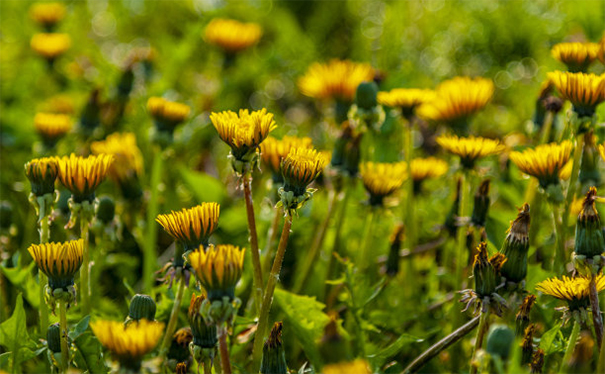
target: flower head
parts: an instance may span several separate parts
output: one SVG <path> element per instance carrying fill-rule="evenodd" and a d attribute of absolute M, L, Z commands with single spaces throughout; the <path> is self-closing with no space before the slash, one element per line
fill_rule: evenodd
<path fill-rule="evenodd" d="M 561 43 L 557 44 L 552 48 L 551 52 L 554 58 L 565 64 L 570 72 L 581 72 L 586 70 L 594 60 L 596 60 L 600 48 L 599 44 L 595 43 L 569 42 L 571 43 Z"/>
<path fill-rule="evenodd" d="M 198 297 L 193 293 L 188 310 L 188 320 L 192 330 L 193 338 L 193 344 L 205 348 L 212 348 L 216 346 L 217 341 L 217 330 L 215 324 L 208 324 L 201 312 L 202 305 L 206 299 L 206 295 L 202 294 Z"/>
<path fill-rule="evenodd" d="M 599 214 L 595 207 L 595 203 L 597 196 L 597 191 L 596 187 L 591 187 L 587 193 L 583 202 L 581 211 L 578 216 L 576 227 L 575 242 L 574 251 L 576 256 L 583 256 L 587 259 L 592 259 L 596 256 L 600 256 L 605 250 L 605 239 L 603 233 Z"/>
<path fill-rule="evenodd" d="M 481 158 L 500 153 L 504 151 L 505 147 L 499 140 L 495 140 L 479 137 L 469 136 L 471 137 L 463 137 L 442 135 L 436 139 L 437 143 L 447 151 L 460 157 L 462 166 L 468 169 L 472 169 L 474 167 L 475 161 Z"/>
<path fill-rule="evenodd" d="M 285 136 L 280 140 L 269 135 L 260 145 L 261 153 L 261 159 L 263 164 L 267 165 L 272 173 L 275 182 L 282 182 L 283 179 L 281 169 L 281 162 L 289 153 L 292 148 L 305 148 L 309 149 L 313 147 L 311 139 L 312 138 L 306 137 L 301 138 L 293 136 Z"/>
<path fill-rule="evenodd" d="M 31 6 L 29 10 L 30 18 L 40 25 L 44 27 L 48 31 L 52 31 L 55 25 L 61 21 L 64 17 L 66 12 L 66 8 L 64 4 L 60 3 L 52 2 L 45 2 L 43 3 L 36 3 Z"/>
<path fill-rule="evenodd" d="M 210 235 L 217 229 L 220 211 L 220 205 L 217 203 L 205 203 L 205 202 L 192 208 L 184 209 L 180 211 L 173 211 L 169 214 L 159 214 L 156 220 L 163 228 L 166 232 L 172 236 L 175 240 L 180 241 L 189 251 L 201 245 L 207 246 Z"/>
<path fill-rule="evenodd" d="M 206 26 L 204 33 L 204 39 L 207 43 L 218 46 L 228 53 L 236 53 L 255 45 L 260 39 L 262 35 L 262 30 L 261 26 L 255 23 L 243 23 L 236 20 L 229 19 L 215 18 Z"/>
<path fill-rule="evenodd" d="M 30 42 L 30 46 L 34 52 L 48 60 L 52 61 L 69 50 L 71 43 L 71 39 L 68 34 L 58 33 L 38 33 L 33 36 Z"/>
<path fill-rule="evenodd" d="M 540 145 L 532 149 L 527 149 L 521 152 L 511 152 L 509 156 L 511 161 L 523 172 L 538 179 L 541 187 L 547 189 L 549 185 L 558 185 L 561 172 L 569 161 L 572 149 L 572 145 L 570 141 L 565 141 L 559 144 L 555 143 Z"/>
<path fill-rule="evenodd" d="M 147 108 L 152 117 L 154 118 L 156 127 L 159 132 L 164 132 L 172 134 L 176 126 L 186 120 L 190 113 L 191 109 L 188 105 L 167 100 L 161 97 L 150 97 L 147 102 Z"/>
<path fill-rule="evenodd" d="M 90 325 L 93 332 L 103 346 L 112 352 L 118 360 L 122 366 L 138 370 L 140 369 L 140 363 L 143 356 L 152 351 L 160 340 L 164 330 L 164 323 L 153 322 L 143 319 L 135 323 L 132 323 L 125 327 L 122 322 L 101 320 L 93 322 Z"/>
<path fill-rule="evenodd" d="M 242 109 L 237 113 L 230 111 L 226 111 L 218 113 L 211 113 L 210 119 L 222 140 L 231 147 L 231 155 L 233 158 L 235 170 L 239 172 L 240 167 L 236 166 L 237 161 L 247 164 L 256 162 L 257 150 L 260 145 L 276 127 L 273 114 L 268 112 L 264 107 L 261 111 L 250 111 Z"/>
<path fill-rule="evenodd" d="M 585 309 L 590 308 L 589 291 L 590 278 L 581 276 L 572 278 L 563 275 L 562 279 L 554 278 L 550 278 L 537 284 L 535 289 L 546 294 L 567 302 L 570 311 L 577 311 L 581 309 Z M 596 277 L 596 281 L 597 293 L 605 289 L 605 278 L 602 274 Z"/>
<path fill-rule="evenodd" d="M 25 173 L 31 184 L 32 192 L 35 196 L 39 197 L 48 194 L 53 194 L 55 190 L 55 183 L 58 173 L 58 166 L 55 157 L 43 157 L 45 158 L 34 159 L 25 164 Z"/>
<path fill-rule="evenodd" d="M 58 140 L 71 130 L 72 124 L 69 116 L 64 114 L 41 113 L 37 113 L 34 118 L 34 125 L 37 132 L 41 137 L 48 148 L 52 148 Z"/>
<path fill-rule="evenodd" d="M 528 294 L 523 300 L 520 306 L 515 318 L 516 322 L 516 332 L 518 336 L 523 335 L 529 323 L 530 319 L 530 313 L 533 306 L 536 300 L 536 296 L 532 294 Z"/>
<path fill-rule="evenodd" d="M 154 300 L 150 296 L 141 294 L 135 294 L 132 298 L 129 307 L 129 313 L 127 321 L 140 321 L 141 319 L 145 319 L 151 321 L 155 320 L 155 316 L 157 307 Z"/>
<path fill-rule="evenodd" d="M 387 92 L 378 92 L 378 102 L 382 105 L 401 110 L 402 115 L 408 118 L 412 115 L 417 107 L 425 103 L 429 102 L 435 98 L 435 94 L 434 90 L 409 88 L 397 88 Z"/>
<path fill-rule="evenodd" d="M 406 165 L 402 162 L 394 163 L 381 163 L 367 162 L 360 165 L 360 173 L 365 188 L 371 196 L 369 201 L 372 206 L 381 206 L 385 197 L 391 195 L 401 187 L 405 178 Z"/>
<path fill-rule="evenodd" d="M 298 196 L 304 195 L 309 184 L 313 182 L 319 175 L 327 163 L 326 157 L 322 154 L 311 148 L 291 148 L 286 157 L 282 160 L 281 165 L 282 175 L 284 179 L 284 189 L 286 192 L 291 191 Z"/>
<path fill-rule="evenodd" d="M 325 64 L 315 63 L 310 66 L 304 76 L 299 79 L 298 84 L 300 91 L 305 95 L 313 98 L 325 100 L 330 99 L 351 103 L 354 99 L 357 88 L 361 82 L 374 80 L 374 70 L 369 64 L 363 63 L 358 63 L 347 60 L 342 61 L 334 59 Z"/>
<path fill-rule="evenodd" d="M 456 77 L 443 82 L 436 88 L 434 98 L 420 106 L 417 112 L 420 117 L 437 122 L 443 122 L 453 126 L 454 130 L 465 130 L 468 125 L 469 117 L 485 107 L 492 97 L 494 90 L 494 85 L 491 80 L 483 78 Z"/>
<path fill-rule="evenodd" d="M 49 283 L 50 290 L 62 289 L 67 291 L 69 287 L 74 285 L 74 276 L 79 270 L 83 260 L 83 240 L 78 240 L 61 243 L 54 243 L 34 244 L 29 247 L 28 251 L 36 263 L 37 267 L 48 277 Z"/>
<path fill-rule="evenodd" d="M 605 74 L 598 76 L 594 74 L 576 73 L 556 71 L 548 73 L 548 77 L 561 95 L 565 100 L 569 100 L 573 106 L 573 110 L 581 117 L 589 117 L 593 115 L 596 107 L 605 100 Z"/>
<path fill-rule="evenodd" d="M 220 300 L 224 297 L 228 297 L 230 301 L 234 299 L 235 287 L 241 276 L 243 271 L 244 249 L 231 245 L 209 245 L 205 251 L 201 246 L 198 250 L 193 251 L 188 254 L 187 260 L 195 272 L 196 277 L 207 292 L 209 301 Z"/>
<path fill-rule="evenodd" d="M 422 182 L 428 179 L 435 179 L 441 177 L 448 171 L 448 164 L 443 160 L 432 157 L 426 158 L 416 158 L 412 160 L 410 167 L 411 175 L 414 186 L 414 193 L 420 193 Z"/>
<path fill-rule="evenodd" d="M 95 156 L 89 156 L 86 158 L 78 156 L 72 153 L 69 157 L 65 156 L 61 158 L 57 158 L 57 162 L 59 167 L 59 179 L 64 186 L 72 193 L 72 197 L 77 204 L 86 201 L 92 202 L 95 197 L 95 191 L 99 185 L 103 182 L 108 172 L 113 160 L 113 156 L 103 154 Z"/>
<path fill-rule="evenodd" d="M 323 368 L 323 373 L 326 374 L 353 374 L 351 373 L 360 374 L 369 374 L 373 372 L 371 370 L 366 360 L 361 359 L 356 359 L 351 362 L 344 362 L 333 364 L 325 365 Z"/>

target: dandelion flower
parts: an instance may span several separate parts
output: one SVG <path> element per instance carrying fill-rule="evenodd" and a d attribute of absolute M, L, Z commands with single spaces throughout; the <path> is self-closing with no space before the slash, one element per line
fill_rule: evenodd
<path fill-rule="evenodd" d="M 404 162 L 392 163 L 381 163 L 367 162 L 360 165 L 360 173 L 365 188 L 370 195 L 369 203 L 373 206 L 382 206 L 384 198 L 392 194 L 401 187 L 405 178 L 406 166 Z"/>
<path fill-rule="evenodd" d="M 343 102 L 350 103 L 354 100 L 356 91 L 360 83 L 367 81 L 372 81 L 374 76 L 374 70 L 369 64 L 363 63 L 358 63 L 347 60 L 342 61 L 334 59 L 325 64 L 315 63 L 310 66 L 304 76 L 299 79 L 298 84 L 300 91 L 306 96 L 323 100 L 332 99 Z"/>
<path fill-rule="evenodd" d="M 210 235 L 217 229 L 220 211 L 220 205 L 217 203 L 205 203 L 205 202 L 192 208 L 173 211 L 169 214 L 159 214 L 156 220 L 163 228 L 170 235 L 176 240 L 180 242 L 189 250 L 196 248 L 200 245 L 207 246 Z"/>
<path fill-rule="evenodd" d="M 186 120 L 190 113 L 191 109 L 188 105 L 177 102 L 170 101 L 160 97 L 150 97 L 147 102 L 147 107 L 148 111 L 154 119 L 157 130 L 164 133 L 172 134 L 176 126 Z"/>
<path fill-rule="evenodd" d="M 542 292 L 545 294 L 567 302 L 570 311 L 577 311 L 581 309 L 585 309 L 590 308 L 589 292 L 590 278 L 581 276 L 573 278 L 564 276 L 560 279 L 556 278 L 550 278 L 537 284 L 535 289 Z M 595 279 L 596 283 L 597 293 L 605 289 L 605 277 L 601 274 Z"/>
<path fill-rule="evenodd" d="M 548 77 L 564 99 L 570 101 L 573 106 L 573 110 L 581 117 L 589 117 L 593 115 L 597 106 L 605 100 L 605 73 L 598 76 L 594 74 L 575 73 L 556 71 L 548 73 Z"/>
<path fill-rule="evenodd" d="M 569 42 L 571 43 L 561 43 L 557 44 L 552 48 L 551 52 L 554 58 L 565 64 L 570 72 L 581 72 L 587 69 L 597 57 L 600 48 L 599 44 L 595 43 Z"/>
<path fill-rule="evenodd" d="M 572 146 L 571 141 L 565 141 L 559 144 L 553 143 L 538 146 L 532 149 L 527 149 L 521 152 L 511 152 L 509 156 L 511 161 L 524 173 L 537 178 L 542 188 L 546 189 L 550 185 L 558 185 L 561 172 L 568 163 L 571 156 Z"/>
<path fill-rule="evenodd" d="M 408 118 L 412 115 L 417 107 L 425 103 L 429 102 L 435 98 L 435 91 L 426 89 L 404 88 L 397 88 L 387 92 L 379 92 L 377 99 L 380 104 L 389 107 L 399 109 L 404 117 Z"/>
<path fill-rule="evenodd" d="M 275 182 L 282 182 L 283 178 L 281 174 L 281 162 L 288 154 L 292 148 L 312 148 L 312 143 L 311 138 L 307 137 L 300 138 L 295 136 L 285 136 L 281 139 L 277 139 L 269 135 L 260 145 L 261 155 L 261 160 L 263 164 L 267 165 L 272 173 Z"/>
<path fill-rule="evenodd" d="M 460 157 L 462 166 L 468 169 L 472 169 L 475 163 L 478 159 L 503 152 L 505 147 L 499 140 L 495 140 L 472 136 L 464 138 L 464 137 L 442 135 L 436 139 L 437 143 L 447 151 Z"/>
<path fill-rule="evenodd" d="M 372 372 L 366 360 L 361 359 L 357 359 L 351 362 L 344 362 L 333 364 L 325 365 L 323 368 L 323 374 L 351 374 L 353 373 L 358 374 L 371 374 Z"/>
<path fill-rule="evenodd" d="M 25 174 L 31 184 L 32 192 L 35 196 L 42 196 L 46 194 L 53 194 L 55 190 L 55 183 L 58 173 L 58 166 L 55 157 L 45 157 L 43 158 L 34 159 L 25 164 Z"/>
<path fill-rule="evenodd" d="M 72 153 L 69 157 L 65 156 L 61 158 L 57 158 L 59 169 L 59 179 L 64 186 L 71 192 L 74 202 L 79 203 L 84 201 L 93 202 L 95 197 L 95 191 L 99 185 L 103 182 L 107 175 L 113 160 L 113 156 L 104 154 L 93 156 L 89 156 L 86 158 L 78 156 Z"/>
<path fill-rule="evenodd" d="M 66 52 L 71 46 L 71 39 L 68 34 L 58 33 L 38 33 L 33 36 L 30 42 L 30 46 L 34 52 L 43 57 L 49 61 L 53 61 L 58 57 Z"/>
<path fill-rule="evenodd" d="M 255 23 L 243 23 L 236 20 L 229 19 L 215 18 L 206 26 L 204 33 L 204 39 L 207 43 L 218 46 L 228 53 L 234 54 L 250 47 L 258 43 L 262 35 L 262 30 L 261 26 Z"/>
<path fill-rule="evenodd" d="M 412 179 L 414 186 L 414 193 L 419 193 L 421 190 L 421 186 L 422 182 L 428 179 L 435 179 L 444 175 L 448 170 L 448 164 L 444 161 L 431 156 L 427 158 L 417 158 L 413 159 L 410 166 Z"/>
<path fill-rule="evenodd" d="M 47 148 L 52 148 L 56 145 L 57 141 L 70 131 L 72 127 L 71 118 L 67 115 L 63 114 L 41 113 L 37 113 L 34 118 L 34 125 L 37 133 L 39 134 Z"/>
<path fill-rule="evenodd" d="M 193 269 L 197 278 L 206 291 L 210 301 L 221 300 L 227 296 L 231 302 L 235 296 L 235 287 L 242 275 L 245 250 L 236 246 L 230 245 L 209 245 L 205 251 L 201 246 L 198 250 L 190 252 L 187 257 L 187 261 Z"/>
<path fill-rule="evenodd" d="M 54 243 L 34 244 L 29 247 L 28 251 L 34 260 L 39 269 L 48 277 L 50 290 L 62 289 L 68 291 L 69 287 L 74 285 L 74 275 L 78 272 L 83 261 L 83 239 L 61 243 Z"/>
<path fill-rule="evenodd" d="M 66 9 L 65 5 L 61 3 L 51 2 L 47 2 L 43 3 L 36 3 L 31 6 L 29 10 L 30 18 L 40 25 L 44 27 L 48 31 L 52 31 L 56 25 L 64 18 L 66 13 Z"/>

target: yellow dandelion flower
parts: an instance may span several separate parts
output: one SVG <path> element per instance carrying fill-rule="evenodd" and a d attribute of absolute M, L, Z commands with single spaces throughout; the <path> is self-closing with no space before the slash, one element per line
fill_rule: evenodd
<path fill-rule="evenodd" d="M 385 197 L 391 195 L 401 187 L 405 178 L 406 170 L 406 165 L 404 162 L 392 163 L 383 163 L 365 162 L 360 165 L 360 174 L 365 188 L 370 195 L 370 204 L 374 206 L 381 206 Z"/>
<path fill-rule="evenodd" d="M 45 101 L 42 106 L 44 112 L 52 113 L 69 115 L 73 115 L 75 112 L 74 102 L 70 96 L 64 95 L 59 94 L 52 97 Z"/>
<path fill-rule="evenodd" d="M 591 117 L 594 113 L 595 109 L 601 102 L 605 101 L 605 74 L 598 76 L 594 74 L 576 73 L 556 71 L 548 73 L 548 77 L 553 84 L 564 99 L 568 100 L 572 103 L 574 111 L 580 116 L 586 116 Z"/>
<path fill-rule="evenodd" d="M 585 71 L 597 57 L 600 48 L 599 44 L 595 43 L 569 42 L 571 43 L 560 43 L 555 45 L 551 50 L 553 57 L 566 65 L 569 71 L 574 72 L 578 72 Z"/>
<path fill-rule="evenodd" d="M 170 101 L 160 97 L 152 97 L 148 99 L 147 106 L 148 111 L 155 120 L 155 124 L 158 130 L 158 131 L 172 133 L 177 125 L 186 120 L 190 113 L 191 109 L 188 105 L 176 102 Z"/>
<path fill-rule="evenodd" d="M 198 280 L 207 292 L 209 301 L 220 300 L 224 297 L 228 297 L 232 301 L 235 296 L 235 287 L 242 275 L 245 249 L 230 245 L 209 245 L 205 251 L 202 246 L 197 250 L 190 252 L 187 257 L 187 261 L 193 269 Z"/>
<path fill-rule="evenodd" d="M 351 362 L 344 362 L 333 364 L 325 365 L 323 368 L 323 373 L 326 374 L 371 374 L 372 372 L 366 360 L 361 359 L 357 359 Z"/>
<path fill-rule="evenodd" d="M 397 88 L 387 92 L 379 92 L 377 98 L 379 104 L 394 108 L 400 109 L 402 113 L 406 118 L 413 114 L 415 109 L 422 104 L 429 102 L 435 98 L 435 91 L 426 89 L 404 88 Z"/>
<path fill-rule="evenodd" d="M 277 126 L 274 120 L 274 115 L 263 108 L 262 110 L 249 112 L 248 110 L 240 109 L 239 114 L 231 111 L 225 111 L 217 113 L 211 113 L 210 119 L 218 133 L 220 138 L 231 147 L 231 153 L 235 160 L 245 162 L 251 162 L 255 160 L 257 153 L 257 149 L 260 145 Z"/>
<path fill-rule="evenodd" d="M 163 334 L 165 324 L 141 319 L 140 321 L 129 324 L 126 327 L 123 322 L 101 320 L 93 322 L 90 325 L 93 332 L 103 346 L 113 353 L 122 366 L 137 370 L 140 370 L 140 365 L 141 359 L 155 348 Z"/>
<path fill-rule="evenodd" d="M 255 23 L 243 23 L 236 20 L 229 19 L 215 18 L 206 26 L 204 33 L 204 39 L 207 43 L 218 46 L 228 53 L 234 54 L 250 47 L 258 43 L 262 35 L 262 29 L 260 25 Z"/>
<path fill-rule="evenodd" d="M 58 166 L 55 157 L 45 157 L 34 159 L 25 164 L 25 173 L 31 184 L 32 192 L 35 196 L 42 196 L 46 194 L 53 194 L 55 190 L 54 186 L 58 173 Z"/>
<path fill-rule="evenodd" d="M 269 135 L 260 145 L 261 155 L 261 161 L 268 166 L 271 171 L 276 182 L 281 182 L 282 180 L 280 165 L 282 161 L 288 154 L 292 148 L 312 148 L 312 143 L 311 138 L 307 137 L 300 138 L 295 136 L 285 136 L 281 139 L 277 139 Z"/>
<path fill-rule="evenodd" d="M 38 33 L 33 36 L 30 42 L 30 45 L 33 51 L 43 57 L 50 61 L 55 59 L 66 52 L 71 46 L 71 39 L 68 34 L 58 33 Z"/>
<path fill-rule="evenodd" d="M 505 147 L 499 140 L 495 140 L 479 137 L 469 136 L 471 137 L 463 137 L 442 135 L 436 139 L 438 144 L 447 151 L 460 157 L 461 163 L 463 167 L 470 169 L 474 168 L 474 164 L 478 159 L 492 155 L 498 154 L 504 151 Z"/>
<path fill-rule="evenodd" d="M 318 99 L 333 99 L 349 103 L 353 101 L 359 84 L 366 81 L 372 81 L 375 72 L 371 65 L 366 63 L 358 63 L 347 60 L 342 61 L 334 59 L 325 64 L 315 63 L 310 66 L 304 76 L 299 79 L 298 84 L 300 91 L 307 96 Z"/>
<path fill-rule="evenodd" d="M 309 184 L 317 178 L 327 163 L 327 160 L 324 155 L 311 148 L 292 148 L 288 154 L 283 160 L 281 164 L 281 168 L 284 181 L 284 190 L 287 192 L 292 191 L 297 196 L 304 195 Z"/>
<path fill-rule="evenodd" d="M 588 308 L 590 304 L 589 297 L 589 290 L 590 278 L 581 276 L 572 278 L 563 275 L 562 279 L 554 278 L 550 278 L 537 284 L 535 289 L 546 294 L 567 302 L 570 310 L 572 311 L 584 308 Z M 597 293 L 605 289 L 605 278 L 602 274 L 597 277 L 596 281 Z"/>
<path fill-rule="evenodd" d="M 104 181 L 113 160 L 113 156 L 103 154 L 95 156 L 89 156 L 86 158 L 73 154 L 56 159 L 59 167 L 59 179 L 64 186 L 71 192 L 74 202 L 80 203 L 86 200 L 92 202 L 95 197 L 95 191 L 100 184 Z"/>
<path fill-rule="evenodd" d="M 29 247 L 28 251 L 34 260 L 37 266 L 48 278 L 50 290 L 63 289 L 67 290 L 68 287 L 74 285 L 74 276 L 79 270 L 83 260 L 83 239 L 61 243 L 54 243 L 34 244 Z"/>
<path fill-rule="evenodd" d="M 91 143 L 91 149 L 94 154 L 98 155 L 102 154 L 113 155 L 114 161 L 109 170 L 110 176 L 119 183 L 128 181 L 141 176 L 143 172 L 143 158 L 140 150 L 137 145 L 136 136 L 132 133 L 114 133 L 109 135 L 105 140 Z"/>
<path fill-rule="evenodd" d="M 65 5 L 61 3 L 51 2 L 46 2 L 44 3 L 36 3 L 31 6 L 29 10 L 30 18 L 50 31 L 53 29 L 56 24 L 60 22 L 64 18 L 66 13 L 66 9 Z"/>
<path fill-rule="evenodd" d="M 419 116 L 432 121 L 447 123 L 457 129 L 465 130 L 468 125 L 469 117 L 484 108 L 491 99 L 494 91 L 494 85 L 491 80 L 484 78 L 455 77 L 455 78 L 443 82 L 435 89 L 435 97 L 428 102 L 421 105 L 416 111 Z"/>
<path fill-rule="evenodd" d="M 72 123 L 70 117 L 64 114 L 40 113 L 37 113 L 34 118 L 34 124 L 36 131 L 42 139 L 47 147 L 52 148 L 58 140 L 70 131 L 72 127 Z"/>
<path fill-rule="evenodd" d="M 605 161 L 605 144 L 601 144 L 599 145 L 598 146 L 599 154 L 600 154 L 602 159 Z"/>
<path fill-rule="evenodd" d="M 559 144 L 555 143 L 540 145 L 532 149 L 527 149 L 521 152 L 511 152 L 509 156 L 511 161 L 524 173 L 537 178 L 541 187 L 545 189 L 550 185 L 557 185 L 561 174 L 567 174 L 563 170 L 570 160 L 572 145 L 570 141 L 565 141 Z"/>
<path fill-rule="evenodd" d="M 200 245 L 207 245 L 210 236 L 217 229 L 220 211 L 220 205 L 214 202 L 208 203 L 205 202 L 197 206 L 168 214 L 159 214 L 156 220 L 163 228 L 170 235 L 176 240 L 181 242 L 187 249 L 191 249 L 196 248 Z"/>
<path fill-rule="evenodd" d="M 600 40 L 598 44 L 599 44 L 599 48 L 597 53 L 597 57 L 601 63 L 605 64 L 605 34 Z"/>

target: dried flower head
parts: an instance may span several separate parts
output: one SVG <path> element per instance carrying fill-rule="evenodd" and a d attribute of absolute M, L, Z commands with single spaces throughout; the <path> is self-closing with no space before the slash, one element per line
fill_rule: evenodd
<path fill-rule="evenodd" d="M 342 61 L 334 59 L 325 64 L 315 63 L 310 66 L 304 76 L 299 79 L 298 84 L 300 91 L 306 96 L 322 100 L 331 99 L 349 103 L 353 102 L 357 88 L 361 82 L 372 81 L 374 77 L 374 70 L 369 64 L 363 63 L 358 63 L 347 60 Z"/>
<path fill-rule="evenodd" d="M 215 18 L 206 26 L 204 33 L 204 39 L 207 43 L 218 46 L 228 53 L 236 53 L 248 48 L 258 43 L 262 35 L 262 29 L 260 25 L 255 23 L 243 23 L 236 20 L 229 19 Z"/>
<path fill-rule="evenodd" d="M 502 267 L 501 274 L 508 282 L 519 283 L 523 281 L 527 274 L 527 256 L 529 248 L 530 204 L 524 203 L 520 209 L 517 216 L 514 221 L 511 221 L 506 237 L 500 250 L 500 252 L 506 256 L 507 261 Z"/>

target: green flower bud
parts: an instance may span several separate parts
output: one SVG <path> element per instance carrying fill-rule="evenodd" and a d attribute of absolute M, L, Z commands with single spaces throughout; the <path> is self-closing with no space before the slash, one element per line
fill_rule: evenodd
<path fill-rule="evenodd" d="M 59 323 L 56 323 L 49 326 L 47 332 L 47 342 L 49 350 L 55 353 L 61 352 L 61 332 Z"/>
<path fill-rule="evenodd" d="M 509 356 L 513 342 L 514 342 L 515 336 L 512 330 L 508 326 L 501 324 L 495 324 L 490 327 L 488 334 L 486 346 L 486 350 L 490 355 L 495 356 L 495 355 L 499 356 L 502 360 L 506 360 Z"/>
<path fill-rule="evenodd" d="M 601 184 L 601 176 L 599 170 L 599 162 L 600 156 L 595 144 L 595 138 L 591 132 L 584 135 L 585 142 L 583 149 L 579 178 L 580 183 L 584 186 L 592 186 Z"/>
<path fill-rule="evenodd" d="M 206 299 L 205 295 L 197 296 L 193 293 L 188 312 L 188 319 L 193 337 L 193 344 L 201 348 L 214 348 L 218 340 L 217 337 L 217 329 L 215 324 L 208 324 L 201 312 L 202 305 Z"/>
<path fill-rule="evenodd" d="M 474 204 L 471 219 L 471 224 L 475 226 L 481 227 L 485 227 L 485 222 L 487 217 L 490 201 L 489 194 L 490 180 L 486 178 L 480 185 L 474 197 Z"/>
<path fill-rule="evenodd" d="M 108 196 L 104 196 L 100 198 L 96 207 L 96 218 L 100 221 L 106 224 L 110 222 L 114 219 L 115 213 L 115 204 L 112 198 Z"/>
<path fill-rule="evenodd" d="M 355 98 L 355 104 L 360 108 L 368 110 L 378 105 L 377 97 L 379 89 L 377 84 L 372 81 L 370 82 L 362 82 L 357 88 Z"/>
<path fill-rule="evenodd" d="M 527 258 L 529 247 L 529 239 L 530 209 L 529 204 L 525 203 L 520 209 L 516 219 L 511 222 L 507 235 L 500 250 L 507 260 L 502 266 L 501 270 L 501 274 L 509 282 L 519 283 L 524 280 L 527 274 Z"/>
<path fill-rule="evenodd" d="M 600 217 L 595 207 L 595 202 L 597 191 L 595 187 L 591 187 L 586 196 L 576 224 L 575 247 L 574 249 L 576 256 L 584 256 L 588 259 L 591 259 L 595 256 L 599 256 L 603 253 L 605 246 L 605 241 L 601 226 Z"/>
<path fill-rule="evenodd" d="M 150 321 L 154 321 L 156 312 L 156 305 L 153 299 L 149 295 L 135 294 L 131 300 L 129 308 L 129 318 L 133 320 L 137 321 L 141 319 L 146 319 Z"/>
<path fill-rule="evenodd" d="M 263 374 L 288 374 L 288 370 L 283 346 L 281 338 L 282 332 L 282 322 L 276 322 L 271 330 L 269 337 L 265 342 L 263 348 L 263 354 L 261 362 L 260 373 Z"/>
<path fill-rule="evenodd" d="M 173 336 L 169 350 L 166 356 L 168 360 L 173 360 L 178 363 L 187 362 L 190 357 L 190 353 L 188 348 L 193 339 L 192 331 L 189 327 L 185 327 L 176 331 Z"/>
<path fill-rule="evenodd" d="M 485 242 L 481 242 L 477 249 L 478 252 L 475 257 L 473 267 L 473 275 L 475 282 L 475 291 L 481 298 L 485 297 L 489 297 L 496 292 L 496 288 L 500 282 L 500 277 L 499 272 L 503 264 L 507 261 L 505 256 L 499 252 L 488 259 L 487 245 Z"/>

